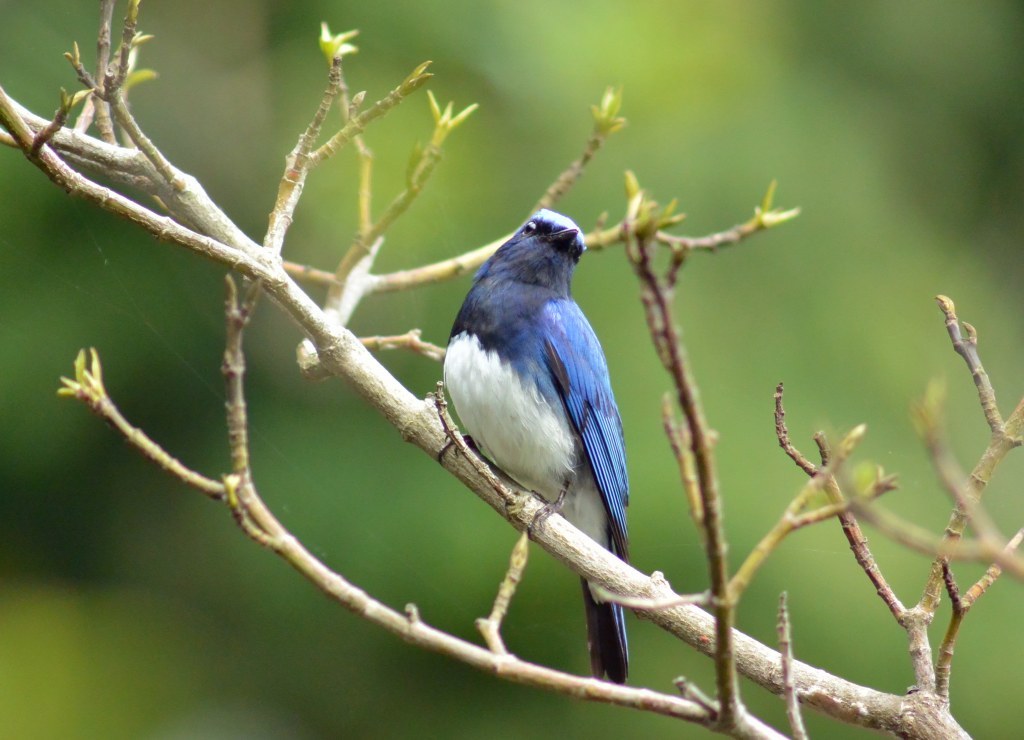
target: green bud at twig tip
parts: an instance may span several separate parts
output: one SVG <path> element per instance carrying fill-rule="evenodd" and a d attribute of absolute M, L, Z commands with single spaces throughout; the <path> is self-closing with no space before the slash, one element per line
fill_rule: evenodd
<path fill-rule="evenodd" d="M 442 111 L 432 91 L 427 90 L 428 101 L 435 124 L 435 129 L 432 139 L 433 146 L 440 146 L 451 131 L 463 123 L 479 106 L 475 103 L 467 107 L 457 114 L 453 114 L 453 102 L 449 102 Z"/>
<path fill-rule="evenodd" d="M 622 101 L 622 88 L 615 89 L 609 86 L 603 94 L 599 104 L 590 106 L 598 131 L 605 136 L 621 129 L 626 124 L 626 119 L 618 116 Z"/>
<path fill-rule="evenodd" d="M 330 66 L 335 58 L 357 53 L 359 48 L 347 42 L 359 34 L 359 30 L 352 30 L 337 34 L 331 34 L 327 22 L 322 22 L 319 40 L 319 46 Z"/>

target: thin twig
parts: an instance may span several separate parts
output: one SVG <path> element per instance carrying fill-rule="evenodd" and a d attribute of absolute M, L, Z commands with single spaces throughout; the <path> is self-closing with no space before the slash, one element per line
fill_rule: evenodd
<path fill-rule="evenodd" d="M 688 428 L 678 423 L 674 417 L 671 393 L 667 393 L 663 395 L 662 412 L 663 428 L 678 466 L 681 481 L 688 505 L 688 509 L 696 527 L 703 539 L 704 533 L 704 514 L 693 456 L 691 451 Z"/>
<path fill-rule="evenodd" d="M 178 479 L 212 499 L 221 500 L 225 495 L 225 485 L 188 468 L 162 448 L 140 429 L 130 424 L 122 414 L 108 394 L 103 381 L 101 361 L 95 348 L 87 351 L 82 349 L 75 360 L 75 379 L 61 378 L 62 386 L 58 391 L 58 396 L 75 398 L 115 429 L 142 455 Z"/>
<path fill-rule="evenodd" d="M 656 234 L 657 241 L 680 251 L 708 250 L 713 252 L 724 246 L 735 245 L 752 235 L 777 224 L 796 217 L 801 211 L 797 208 L 777 213 L 773 219 L 767 220 L 761 216 L 760 212 L 748 221 L 725 230 L 701 237 L 694 237 L 675 235 L 659 230 Z"/>
<path fill-rule="evenodd" d="M 936 300 L 945 317 L 945 324 L 954 349 L 965 361 L 976 385 L 981 405 L 986 419 L 993 434 L 1004 434 L 1003 421 L 996 402 L 995 393 L 988 375 L 981 362 L 977 347 L 977 333 L 972 325 L 958 319 L 953 301 L 944 295 L 938 295 Z M 961 330 L 961 325 L 968 335 L 965 339 Z"/>
<path fill-rule="evenodd" d="M 246 477 L 251 477 L 248 437 L 247 406 L 244 393 L 245 357 L 242 346 L 245 329 L 257 304 L 260 295 L 259 282 L 251 282 L 248 286 L 243 299 L 239 302 L 237 288 L 233 278 L 228 274 L 225 278 L 226 291 L 225 308 L 226 336 L 225 349 L 221 370 L 225 380 L 226 390 L 227 426 L 233 473 Z"/>
<path fill-rule="evenodd" d="M 929 384 L 923 399 L 913 405 L 912 413 L 918 433 L 924 442 L 939 480 L 957 508 L 963 512 L 968 522 L 980 537 L 1002 542 L 1004 538 L 988 512 L 968 495 L 968 478 L 955 458 L 944 435 L 942 419 L 945 396 L 944 384 L 934 382 Z"/>
<path fill-rule="evenodd" d="M 129 0 L 126 15 L 122 27 L 122 35 L 121 42 L 112 62 L 103 71 L 103 88 L 96 93 L 105 100 L 109 100 L 122 91 L 129 71 L 131 50 L 137 29 L 140 0 Z"/>
<path fill-rule="evenodd" d="M 943 562 L 944 583 L 952 605 L 951 617 L 939 649 L 935 668 L 936 680 L 936 693 L 944 700 L 949 701 L 950 676 L 956 641 L 965 616 L 970 609 L 1000 575 L 1002 570 L 998 564 L 991 564 L 983 576 L 962 595 L 958 588 L 948 562 Z M 1007 544 L 1003 551 L 1008 554 L 1013 553 L 1024 539 L 1024 529 L 1020 529 L 1017 533 Z"/>
<path fill-rule="evenodd" d="M 476 470 L 488 483 L 507 508 L 516 504 L 516 494 L 509 488 L 504 485 L 487 463 L 471 450 L 451 418 L 444 393 L 444 385 L 443 381 L 438 381 L 433 396 L 433 402 L 439 419 L 448 442 L 438 455 L 438 462 L 442 460 L 449 446 L 453 446 L 473 465 Z"/>
<path fill-rule="evenodd" d="M 840 513 L 838 517 L 844 534 L 856 561 L 874 586 L 878 595 L 886 605 L 897 622 L 901 622 L 907 610 L 885 578 L 870 549 L 868 541 L 854 513 L 848 510 L 849 505 L 848 500 L 835 478 L 829 478 L 823 489 L 831 505 L 847 505 L 847 510 Z M 824 432 L 819 431 L 814 434 L 813 438 L 818 448 L 822 466 L 828 466 L 832 456 L 830 444 Z"/>
<path fill-rule="evenodd" d="M 100 0 L 100 27 L 97 40 L 97 56 L 95 72 L 95 80 L 104 80 L 110 60 L 112 17 L 117 0 Z M 96 127 L 101 139 L 109 144 L 117 145 L 117 138 L 111 117 L 109 105 L 106 101 L 95 95 L 90 99 L 94 106 Z M 85 131 L 88 127 L 84 125 L 79 130 Z"/>
<path fill-rule="evenodd" d="M 692 594 L 674 594 L 669 596 L 654 598 L 631 597 L 618 594 L 599 586 L 591 585 L 592 593 L 603 601 L 617 604 L 635 611 L 657 611 L 687 605 L 708 606 L 711 602 L 711 595 L 708 591 Z"/>
<path fill-rule="evenodd" d="M 368 293 L 399 291 L 450 280 L 472 272 L 482 265 L 512 234 L 506 234 L 498 239 L 451 258 L 413 268 L 373 276 Z M 734 244 L 768 227 L 763 226 L 755 227 L 742 226 L 702 237 L 677 236 L 658 231 L 657 238 L 659 243 L 685 251 L 715 251 L 717 247 Z M 588 250 L 597 251 L 626 243 L 627 231 L 624 223 L 620 222 L 611 227 L 596 229 L 584 235 Z"/>
<path fill-rule="evenodd" d="M 146 135 L 135 120 L 126 103 L 122 89 L 118 88 L 106 97 L 110 104 L 115 118 L 122 129 L 136 146 L 141 150 L 172 189 L 179 192 L 185 189 L 186 185 L 181 175 Z"/>
<path fill-rule="evenodd" d="M 622 99 L 622 91 L 607 87 L 599 104 L 592 106 L 592 111 L 594 118 L 594 128 L 586 143 L 582 154 L 565 169 L 548 188 L 533 208 L 531 213 L 544 208 L 551 208 L 572 189 L 597 151 L 604 145 L 610 135 L 620 130 L 626 123 L 626 119 L 618 117 Z"/>
<path fill-rule="evenodd" d="M 32 141 L 30 156 L 37 156 L 41 147 L 50 141 L 57 131 L 61 129 L 65 124 L 72 104 L 72 100 L 67 94 L 63 87 L 61 90 L 61 104 L 56 110 L 52 119 L 48 125 L 36 133 Z"/>
<path fill-rule="evenodd" d="M 246 365 L 243 347 L 244 332 L 263 292 L 259 281 L 250 282 L 241 301 L 233 278 L 229 274 L 225 279 L 226 290 L 225 311 L 226 335 L 222 369 L 226 390 L 225 410 L 228 442 L 232 463 L 232 475 L 224 477 L 228 490 L 228 505 L 237 523 L 250 538 L 265 547 L 275 550 L 282 528 L 274 519 L 268 527 L 271 517 L 258 515 L 266 509 L 255 487 L 250 462 L 248 419 L 244 388 Z"/>
<path fill-rule="evenodd" d="M 799 700 L 793 680 L 793 656 L 790 621 L 787 603 L 787 592 L 781 592 L 779 600 L 777 627 L 779 651 L 781 658 L 781 672 L 784 689 L 783 694 L 786 705 L 787 716 L 794 740 L 806 740 L 807 736 L 800 709 Z"/>
<path fill-rule="evenodd" d="M 368 293 L 398 291 L 452 279 L 473 271 L 485 262 L 511 235 L 507 235 L 454 257 L 418 267 L 370 277 Z M 724 231 L 702 237 L 676 236 L 660 230 L 653 235 L 656 241 L 669 247 L 679 255 L 695 250 L 715 250 L 719 247 L 737 243 L 754 234 L 794 218 L 799 213 L 799 209 L 780 211 L 771 209 L 771 198 L 775 189 L 771 186 L 760 206 L 755 211 L 755 216 L 743 224 Z M 596 229 L 585 235 L 585 242 L 589 250 L 599 250 L 627 242 L 630 230 L 636 225 L 624 221 L 609 227 Z M 673 223 L 679 221 L 677 217 L 669 220 Z"/>
<path fill-rule="evenodd" d="M 427 61 L 419 65 L 391 92 L 368 109 L 347 120 L 343 127 L 324 144 L 310 153 L 310 166 L 314 167 L 333 156 L 365 129 L 368 124 L 387 113 L 412 93 L 424 85 L 433 75 L 425 71 L 431 62 Z"/>
<path fill-rule="evenodd" d="M 340 305 L 350 275 L 360 262 L 373 254 L 371 246 L 379 240 L 387 230 L 408 208 L 420 193 L 427 180 L 434 170 L 441 156 L 441 150 L 439 146 L 428 145 L 423 150 L 402 192 L 394 198 L 377 221 L 363 226 L 336 269 L 333 282 L 329 288 L 326 305 L 328 309 Z M 373 160 L 363 157 L 366 182 L 368 183 L 368 163 Z M 360 193 L 369 192 L 368 184 L 360 187 Z M 365 199 L 361 194 L 360 201 Z"/>
<path fill-rule="evenodd" d="M 751 551 L 732 577 L 728 587 L 731 601 L 737 602 L 751 582 L 755 574 L 786 537 L 798 528 L 838 515 L 846 510 L 847 502 L 831 505 L 804 515 L 799 514 L 817 494 L 832 480 L 863 438 L 866 428 L 863 424 L 851 431 L 842 441 L 828 465 L 824 466 L 810 479 L 790 502 L 780 518 Z"/>
<path fill-rule="evenodd" d="M 412 329 L 404 334 L 389 336 L 383 336 L 361 337 L 360 340 L 364 346 L 373 351 L 397 349 L 407 349 L 428 358 L 439 362 L 443 360 L 446 352 L 444 348 L 421 339 L 422 333 L 420 329 Z"/>
<path fill-rule="evenodd" d="M 721 515 L 721 502 L 713 450 L 715 435 L 706 422 L 698 390 L 673 313 L 674 287 L 687 250 L 686 245 L 678 240 L 672 245 L 674 257 L 664 275 L 659 277 L 653 266 L 654 253 L 662 225 L 679 222 L 680 217 L 673 215 L 674 203 L 662 209 L 640 188 L 633 173 L 627 173 L 627 212 L 622 225 L 627 255 L 641 284 L 641 297 L 652 341 L 659 357 L 672 379 L 678 404 L 684 415 L 700 495 L 705 549 L 710 579 L 711 605 L 715 620 L 716 687 L 719 710 L 716 727 L 725 732 L 740 732 L 745 725 L 747 714 L 739 697 L 733 629 L 736 604 L 731 591 L 726 555 L 727 549 Z M 799 211 L 780 212 L 772 208 L 773 182 L 745 229 L 726 238 L 733 242 L 793 218 Z"/>
<path fill-rule="evenodd" d="M 323 123 L 342 87 L 342 57 L 339 53 L 332 58 L 326 87 L 313 116 L 294 147 L 285 160 L 285 168 L 279 184 L 274 206 L 271 211 L 267 230 L 264 239 L 264 245 L 272 254 L 279 255 L 282 251 L 284 240 L 303 190 L 305 179 L 312 165 L 310 155 L 322 128 Z"/>
<path fill-rule="evenodd" d="M 942 536 L 937 536 L 922 527 L 878 506 L 861 506 L 855 500 L 851 506 L 858 516 L 867 521 L 889 538 L 913 550 L 934 558 L 938 562 L 940 586 L 942 582 L 942 562 L 950 560 L 987 564 L 994 563 L 1007 573 L 1020 580 L 1024 580 L 1024 559 L 1006 551 L 1000 543 L 993 543 L 986 540 L 957 538 L 952 540 Z"/>
<path fill-rule="evenodd" d="M 945 325 L 955 350 L 965 361 L 977 388 L 981 407 L 992 432 L 988 446 L 968 476 L 963 491 L 963 503 L 972 508 L 979 504 L 994 470 L 1012 448 L 1021 444 L 1021 435 L 1024 430 L 1024 401 L 1021 402 L 1005 422 L 1001 419 L 996 403 L 994 390 L 982 365 L 977 350 L 977 332 L 972 326 L 959 320 L 952 299 L 939 295 L 936 299 L 945 318 Z M 925 612 L 933 615 L 938 607 L 942 586 L 942 560 L 945 553 L 957 549 L 956 544 L 962 537 L 969 520 L 969 511 L 958 503 L 954 508 L 944 531 L 942 546 L 936 550 L 939 554 L 934 561 L 917 607 Z M 999 557 L 982 556 L 997 562 L 1006 569 L 1021 565 L 1020 558 L 1012 558 L 999 551 L 999 544 L 982 538 L 983 552 L 989 553 L 995 552 Z M 962 336 L 961 323 L 968 334 L 966 339 Z"/>
<path fill-rule="evenodd" d="M 399 291 L 452 279 L 469 273 L 475 270 L 487 260 L 512 234 L 506 234 L 493 241 L 452 258 L 410 269 L 372 276 L 368 288 L 368 293 Z"/>
<path fill-rule="evenodd" d="M 299 281 L 317 285 L 330 286 L 336 284 L 336 280 L 333 273 L 310 266 L 285 260 L 283 264 L 284 269 L 293 277 Z"/>
<path fill-rule="evenodd" d="M 370 182 L 372 158 L 359 136 L 354 137 L 360 150 L 359 229 L 353 242 L 340 261 L 334 275 L 334 283 L 329 287 L 325 303 L 325 311 L 340 324 L 345 325 L 360 300 L 371 289 L 374 279 L 370 272 L 375 257 L 382 244 L 385 233 L 409 208 L 421 193 L 441 158 L 443 144 L 449 135 L 479 107 L 474 103 L 456 114 L 450 101 L 442 110 L 432 92 L 427 92 L 434 123 L 431 139 L 425 147 L 417 146 L 406 177 L 405 187 L 391 202 L 376 221 L 371 219 L 370 204 L 371 193 Z"/>
<path fill-rule="evenodd" d="M 655 274 L 653 266 L 653 240 L 639 225 L 629 229 L 627 252 L 641 285 L 641 292 L 651 338 L 664 365 L 671 375 L 675 389 L 677 402 L 682 410 L 688 428 L 690 445 L 698 480 L 703 514 L 705 551 L 709 570 L 716 637 L 715 657 L 717 698 L 720 706 L 719 726 L 729 731 L 742 721 L 745 714 L 739 699 L 732 629 L 735 617 L 734 606 L 730 596 L 724 532 L 721 517 L 717 476 L 712 449 L 712 433 L 706 422 L 696 387 L 672 311 L 672 290 Z M 628 221 L 634 220 L 640 213 L 642 202 L 636 198 Z"/>
<path fill-rule="evenodd" d="M 492 652 L 505 656 L 508 652 L 501 635 L 501 627 L 518 585 L 522 578 L 528 559 L 529 540 L 528 531 L 523 531 L 512 550 L 509 566 L 495 599 L 489 617 L 476 620 L 476 625 Z"/>
<path fill-rule="evenodd" d="M 961 601 L 965 612 L 970 610 L 976 602 L 999 577 L 1003 569 L 997 564 L 993 563 L 976 583 L 972 585 L 962 597 Z M 1024 528 L 1021 528 L 1010 540 L 1004 549 L 1007 554 L 1015 552 L 1024 540 Z"/>
<path fill-rule="evenodd" d="M 949 701 L 950 674 L 956 639 L 965 613 L 956 581 L 948 561 L 944 561 L 942 566 L 944 584 L 952 606 L 951 619 L 939 649 L 935 667 L 935 692 L 944 701 Z"/>
<path fill-rule="evenodd" d="M 84 87 L 95 92 L 98 97 L 100 88 L 95 78 L 85 68 L 81 60 L 80 51 L 77 42 L 73 42 L 73 52 L 64 52 L 64 57 L 72 66 L 76 73 L 77 77 Z M 117 141 L 109 142 L 115 146 Z"/>
<path fill-rule="evenodd" d="M 607 137 L 601 135 L 595 130 L 588 139 L 583 151 L 578 159 L 574 160 L 552 183 L 530 211 L 531 214 L 541 209 L 549 209 L 555 206 L 572 188 L 582 175 L 586 166 L 604 143 Z"/>
<path fill-rule="evenodd" d="M 673 679 L 673 683 L 676 687 L 682 697 L 689 701 L 692 701 L 705 708 L 713 717 L 718 715 L 718 707 L 716 702 L 712 698 L 708 696 L 692 681 L 684 676 L 680 676 Z"/>
<path fill-rule="evenodd" d="M 818 468 L 812 463 L 791 443 L 788 430 L 785 421 L 785 411 L 783 403 L 784 384 L 779 382 L 774 393 L 775 409 L 775 426 L 777 439 L 780 446 L 793 461 L 809 476 L 814 476 Z"/>

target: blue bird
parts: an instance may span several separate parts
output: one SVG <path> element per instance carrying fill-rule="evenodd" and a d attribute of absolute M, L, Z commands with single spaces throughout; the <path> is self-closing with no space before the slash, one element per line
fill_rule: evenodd
<path fill-rule="evenodd" d="M 575 266 L 586 248 L 579 227 L 563 215 L 545 209 L 537 212 L 481 267 L 455 321 L 449 340 L 444 366 L 445 383 L 462 423 L 482 453 L 518 483 L 555 505 L 571 523 L 628 563 L 626 515 L 628 484 L 622 427 L 602 348 L 589 323 L 569 292 Z M 629 669 L 623 607 L 598 600 L 584 579 L 583 586 L 592 674 L 624 684 Z"/>

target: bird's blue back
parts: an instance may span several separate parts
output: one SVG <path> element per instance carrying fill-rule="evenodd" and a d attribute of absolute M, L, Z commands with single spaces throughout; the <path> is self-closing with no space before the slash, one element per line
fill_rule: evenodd
<path fill-rule="evenodd" d="M 565 407 L 574 428 L 580 436 L 587 459 L 609 515 L 613 550 L 624 559 L 628 559 L 627 533 L 625 508 L 628 504 L 628 481 L 621 421 L 610 384 L 606 361 L 598 340 L 589 323 L 576 303 L 570 299 L 554 299 L 546 303 L 540 312 L 539 323 L 543 337 L 546 364 L 558 395 Z"/>

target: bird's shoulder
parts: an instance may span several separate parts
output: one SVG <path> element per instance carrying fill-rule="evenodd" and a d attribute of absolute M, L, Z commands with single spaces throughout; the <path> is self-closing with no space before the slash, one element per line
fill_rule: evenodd
<path fill-rule="evenodd" d="M 540 320 L 544 327 L 546 340 L 563 363 L 570 362 L 578 368 L 578 372 L 586 374 L 589 380 L 598 384 L 603 389 L 608 386 L 608 378 L 607 365 L 603 350 L 594 330 L 578 305 L 570 298 L 564 299 L 556 298 L 545 303 L 540 309 Z"/>

